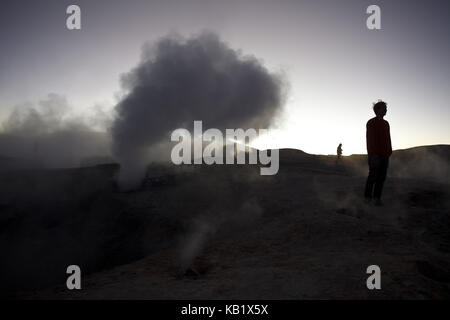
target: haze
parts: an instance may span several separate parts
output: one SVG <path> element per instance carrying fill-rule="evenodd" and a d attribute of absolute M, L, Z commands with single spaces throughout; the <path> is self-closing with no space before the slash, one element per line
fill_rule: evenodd
<path fill-rule="evenodd" d="M 215 33 L 232 48 L 257 58 L 269 71 L 284 74 L 289 84 L 289 95 L 280 116 L 272 122 L 270 135 L 260 139 L 255 145 L 262 148 L 289 147 L 319 154 L 334 154 L 338 144 L 343 143 L 344 154 L 365 153 L 365 122 L 372 117 L 371 103 L 383 98 L 389 104 L 386 118 L 390 123 L 394 150 L 413 146 L 450 143 L 450 132 L 448 128 L 450 91 L 449 32 L 450 4 L 446 1 L 376 1 L 381 9 L 382 30 L 367 30 L 365 9 L 373 2 L 367 1 L 257 1 L 251 0 L 229 1 L 76 1 L 82 11 L 82 30 L 68 31 L 65 24 L 67 6 L 73 1 L 3 1 L 0 16 L 0 39 L 2 46 L 0 57 L 0 119 L 5 120 L 16 106 L 26 103 L 37 104 L 51 92 L 66 98 L 76 116 L 92 116 L 100 109 L 109 113 L 117 103 L 122 94 L 120 75 L 130 71 L 140 61 L 142 44 L 155 42 L 162 37 L 174 32 L 186 37 L 208 30 Z"/>

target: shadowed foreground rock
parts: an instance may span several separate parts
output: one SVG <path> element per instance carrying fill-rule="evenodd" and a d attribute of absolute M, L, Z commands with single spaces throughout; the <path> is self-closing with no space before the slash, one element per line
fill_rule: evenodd
<path fill-rule="evenodd" d="M 111 165 L 80 169 L 14 173 L 10 172 L 1 181 L 2 192 L 1 207 L 2 249 L 8 259 L 2 261 L 2 282 L 8 284 L 4 293 L 17 298 L 96 299 L 308 299 L 314 298 L 359 299 L 445 299 L 450 297 L 450 221 L 448 177 L 440 176 L 436 180 L 436 169 L 428 178 L 403 171 L 400 177 L 395 168 L 401 167 L 394 152 L 391 169 L 384 191 L 384 208 L 364 204 L 362 197 L 366 168 L 360 156 L 345 157 L 336 165 L 334 157 L 309 155 L 295 150 L 281 150 L 280 172 L 274 176 L 260 176 L 258 166 L 207 166 L 167 168 L 152 167 L 146 180 L 140 189 L 126 193 L 117 192 L 113 177 L 118 167 Z M 68 291 L 65 286 L 65 266 L 78 263 L 83 270 L 82 291 Z M 366 287 L 366 268 L 373 264 L 380 265 L 382 290 L 369 291 Z M 448 155 L 449 146 L 439 146 L 442 154 Z M 448 157 L 440 155 L 438 159 L 448 164 Z M 449 167 L 440 168 L 444 175 Z"/>

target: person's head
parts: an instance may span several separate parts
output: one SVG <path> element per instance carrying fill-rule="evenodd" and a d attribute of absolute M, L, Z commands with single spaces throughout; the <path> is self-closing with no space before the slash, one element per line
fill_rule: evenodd
<path fill-rule="evenodd" d="M 385 101 L 379 100 L 378 102 L 374 104 L 373 109 L 375 113 L 378 117 L 383 117 L 385 114 L 386 116 L 387 109 L 387 105 Z"/>

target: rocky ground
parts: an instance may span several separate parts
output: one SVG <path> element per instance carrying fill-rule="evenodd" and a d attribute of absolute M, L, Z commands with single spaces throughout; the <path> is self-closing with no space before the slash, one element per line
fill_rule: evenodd
<path fill-rule="evenodd" d="M 49 272 L 53 274 L 33 287 L 11 283 L 9 287 L 22 288 L 9 293 L 12 297 L 30 299 L 340 299 L 450 299 L 450 200 L 448 184 L 445 179 L 426 179 L 416 175 L 396 177 L 394 161 L 384 191 L 384 206 L 378 207 L 365 203 L 362 198 L 366 169 L 360 157 L 345 157 L 338 163 L 334 157 L 308 155 L 295 150 L 282 150 L 280 170 L 276 176 L 260 176 L 257 166 L 227 166 L 183 168 L 148 179 L 141 189 L 126 193 L 119 193 L 108 178 L 115 169 L 103 167 L 104 176 L 95 180 L 108 181 L 98 186 L 96 195 L 85 201 L 84 207 L 65 211 L 64 217 L 43 229 L 49 235 L 44 242 L 27 251 L 22 240 L 21 251 L 26 256 L 28 251 L 41 261 L 43 272 L 33 274 L 30 266 L 14 273 L 4 265 L 4 272 L 40 280 Z M 68 291 L 65 285 L 65 266 L 78 263 L 83 271 L 82 290 Z M 378 265 L 381 269 L 381 290 L 368 290 L 366 285 L 368 265 Z M 16 248 L 12 261 L 34 262 L 27 256 L 19 259 Z M 67 219 L 71 211 L 71 218 L 84 211 L 83 218 L 76 223 Z M 11 201 L 4 199 L 4 206 L 12 216 Z M 11 244 L 17 238 L 8 233 Z M 38 234 L 31 240 L 43 239 Z"/>

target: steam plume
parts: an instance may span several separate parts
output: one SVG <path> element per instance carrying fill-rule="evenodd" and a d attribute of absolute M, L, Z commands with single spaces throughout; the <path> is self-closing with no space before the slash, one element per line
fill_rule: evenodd
<path fill-rule="evenodd" d="M 272 74 L 253 56 L 243 56 L 240 51 L 233 50 L 214 33 L 205 32 L 187 39 L 174 35 L 170 35 L 162 38 L 154 44 L 144 46 L 141 61 L 137 67 L 122 77 L 122 84 L 126 92 L 125 96 L 116 106 L 116 118 L 112 126 L 113 152 L 121 164 L 120 182 L 126 187 L 135 185 L 143 175 L 148 161 L 161 159 L 161 146 L 170 141 L 170 132 L 181 127 L 191 129 L 194 120 L 202 120 L 205 128 L 267 128 L 280 109 L 283 101 L 283 82 L 280 76 Z"/>

